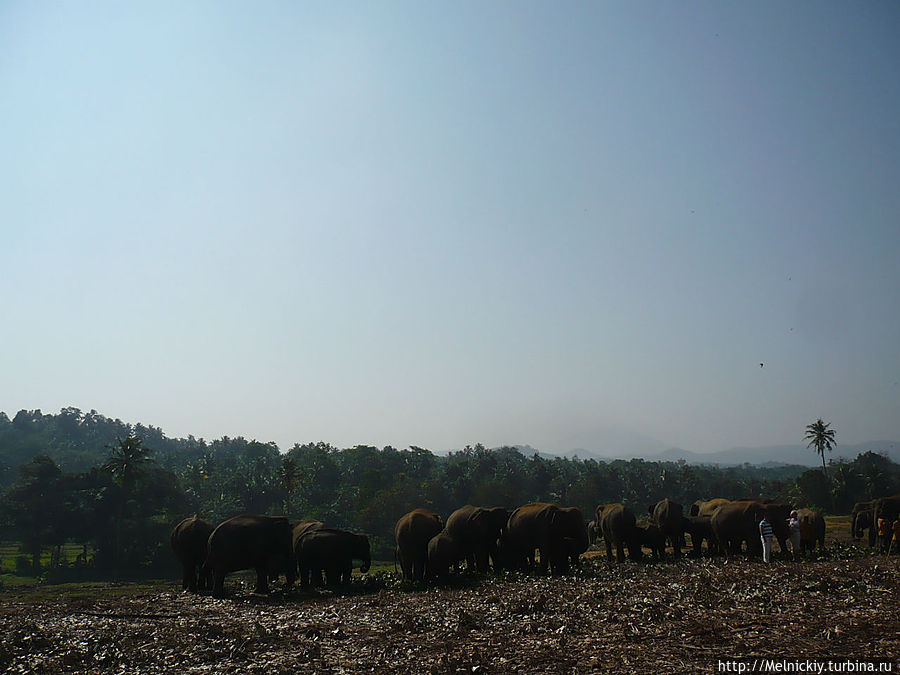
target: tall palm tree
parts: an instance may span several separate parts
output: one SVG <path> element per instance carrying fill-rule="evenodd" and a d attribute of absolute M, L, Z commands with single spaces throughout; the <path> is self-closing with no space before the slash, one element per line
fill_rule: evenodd
<path fill-rule="evenodd" d="M 139 475 L 143 470 L 143 466 L 153 461 L 150 457 L 152 450 L 143 445 L 142 439 L 131 434 L 125 439 L 117 439 L 117 446 L 110 446 L 111 455 L 103 467 L 112 474 L 117 483 L 128 491 L 132 490 Z"/>
<path fill-rule="evenodd" d="M 823 467 L 823 472 L 827 477 L 827 471 L 824 454 L 827 449 L 830 453 L 837 444 L 835 440 L 835 431 L 829 428 L 832 425 L 824 423 L 822 419 L 818 417 L 817 421 L 807 426 L 806 429 L 805 440 L 809 441 L 807 447 L 815 447 L 816 452 L 822 457 Z"/>
<path fill-rule="evenodd" d="M 143 445 L 142 439 L 130 434 L 125 440 L 118 437 L 116 446 L 109 446 L 111 453 L 103 469 L 111 473 L 120 490 L 118 512 L 115 522 L 115 572 L 118 572 L 121 555 L 121 532 L 124 515 L 125 504 L 128 494 L 132 492 L 135 486 L 137 479 L 143 471 L 145 465 L 153 461 L 149 456 L 152 450 Z"/>

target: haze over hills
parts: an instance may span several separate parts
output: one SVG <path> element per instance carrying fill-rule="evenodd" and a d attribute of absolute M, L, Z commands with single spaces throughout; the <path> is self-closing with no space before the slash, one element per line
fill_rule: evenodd
<path fill-rule="evenodd" d="M 700 453 L 678 448 L 669 448 L 659 452 L 619 452 L 611 450 L 599 451 L 591 451 L 580 448 L 567 452 L 553 454 L 568 456 L 576 456 L 582 459 L 590 458 L 603 460 L 640 458 L 653 461 L 676 461 L 680 459 L 692 464 L 738 465 L 746 463 L 756 465 L 785 464 L 805 466 L 821 466 L 821 460 L 814 450 L 803 444 L 757 447 L 737 447 L 710 453 Z M 900 462 L 900 441 L 868 441 L 858 444 L 837 446 L 833 452 L 826 454 L 826 461 L 842 459 L 851 460 L 866 452 L 873 452 L 885 455 L 895 462 Z M 529 446 L 516 446 L 527 454 L 539 451 Z"/>

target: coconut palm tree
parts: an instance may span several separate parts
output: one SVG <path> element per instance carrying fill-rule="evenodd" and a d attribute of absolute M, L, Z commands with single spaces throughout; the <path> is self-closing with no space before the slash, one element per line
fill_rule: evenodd
<path fill-rule="evenodd" d="M 117 446 L 110 446 L 111 454 L 103 467 L 113 475 L 115 481 L 129 492 L 133 489 L 138 476 L 143 470 L 143 466 L 153 461 L 149 456 L 153 450 L 142 445 L 142 439 L 130 434 L 126 439 L 117 439 Z"/>
<path fill-rule="evenodd" d="M 816 452 L 822 457 L 823 467 L 823 472 L 827 477 L 827 472 L 824 454 L 826 450 L 831 451 L 837 444 L 835 440 L 835 430 L 828 428 L 832 425 L 829 423 L 824 423 L 822 419 L 818 417 L 817 421 L 807 426 L 806 429 L 805 440 L 809 441 L 807 447 L 815 447 Z"/>
<path fill-rule="evenodd" d="M 121 532 L 126 500 L 133 491 L 138 477 L 143 473 L 145 465 L 153 461 L 149 456 L 152 450 L 144 446 L 141 438 L 130 434 L 124 440 L 118 437 L 116 446 L 109 446 L 110 456 L 102 468 L 112 474 L 115 483 L 119 488 L 117 516 L 115 520 L 115 572 L 118 573 L 121 556 Z"/>

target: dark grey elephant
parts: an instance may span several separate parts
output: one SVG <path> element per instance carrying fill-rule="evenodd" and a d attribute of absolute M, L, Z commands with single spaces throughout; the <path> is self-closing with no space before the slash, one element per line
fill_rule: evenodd
<path fill-rule="evenodd" d="M 349 585 L 351 579 L 353 560 L 361 560 L 360 571 L 365 574 L 371 567 L 371 556 L 369 540 L 365 535 L 357 534 L 343 530 L 327 528 L 310 528 L 295 540 L 294 551 L 299 569 L 301 586 L 319 585 L 323 572 L 329 586 Z"/>
<path fill-rule="evenodd" d="M 440 516 L 426 509 L 419 508 L 407 513 L 399 519 L 395 527 L 396 555 L 399 560 L 404 579 L 421 581 L 425 579 L 428 557 L 428 544 L 432 538 L 443 530 L 444 524 Z"/>
<path fill-rule="evenodd" d="M 449 575 L 451 567 L 458 569 L 459 564 L 466 556 L 460 542 L 450 534 L 448 530 L 444 529 L 429 541 L 427 551 L 427 576 L 431 579 L 443 580 Z"/>
<path fill-rule="evenodd" d="M 650 549 L 653 559 L 658 560 L 663 558 L 665 553 L 666 538 L 657 524 L 649 524 L 644 526 L 637 525 L 637 530 L 639 541 L 642 546 Z"/>
<path fill-rule="evenodd" d="M 825 542 L 826 524 L 823 516 L 819 513 L 807 508 L 797 510 L 797 517 L 800 523 L 800 551 L 804 553 L 806 552 L 815 551 L 817 543 L 821 549 L 825 549 Z"/>
<path fill-rule="evenodd" d="M 877 531 L 879 521 L 885 520 L 887 524 L 888 532 L 890 532 L 893 521 L 900 518 L 900 494 L 888 497 L 884 497 L 873 500 L 872 505 L 874 526 L 871 531 Z M 886 551 L 888 547 L 887 541 L 883 543 Z M 892 537 L 889 533 L 888 540 Z"/>
<path fill-rule="evenodd" d="M 256 593 L 267 594 L 269 590 L 268 581 L 271 574 L 285 574 L 288 588 L 296 580 L 296 562 L 293 555 L 291 525 L 285 517 L 250 514 L 232 518 L 222 523 L 211 533 L 208 543 L 208 555 L 204 567 L 212 574 L 214 582 L 213 595 L 218 598 L 224 596 L 224 578 L 228 573 L 245 569 L 254 569 L 257 574 Z"/>
<path fill-rule="evenodd" d="M 759 552 L 761 548 L 759 529 L 759 523 L 764 516 L 769 520 L 783 553 L 787 552 L 787 540 L 790 534 L 787 523 L 791 509 L 789 505 L 766 503 L 762 501 L 742 500 L 721 505 L 716 509 L 711 518 L 712 529 L 720 547 L 726 555 L 740 552 L 742 544 L 746 542 L 748 551 Z"/>
<path fill-rule="evenodd" d="M 611 562 L 613 558 L 612 549 L 616 548 L 616 558 L 618 562 L 623 562 L 625 558 L 625 549 L 627 545 L 629 556 L 632 560 L 641 560 L 641 546 L 639 532 L 637 531 L 636 518 L 632 510 L 620 503 L 598 505 L 596 512 L 596 518 L 605 543 L 607 558 Z"/>
<path fill-rule="evenodd" d="M 292 541 L 291 548 L 295 553 L 295 559 L 298 540 L 308 532 L 325 528 L 324 522 L 312 519 L 302 519 L 293 525 L 292 534 Z M 325 582 L 324 577 L 320 572 L 319 576 L 311 581 L 311 585 L 318 586 L 324 585 Z"/>
<path fill-rule="evenodd" d="M 692 516 L 683 519 L 682 530 L 691 536 L 692 552 L 692 556 L 699 557 L 702 555 L 702 546 L 704 541 L 706 541 L 708 553 L 713 554 L 719 551 L 718 545 L 712 529 L 711 518 L 710 514 L 702 516 Z"/>
<path fill-rule="evenodd" d="M 568 572 L 570 559 L 579 557 L 589 546 L 587 530 L 581 510 L 575 507 L 563 507 L 549 503 L 532 503 L 516 508 L 510 516 L 502 542 L 504 565 L 514 569 L 528 568 L 534 565 L 536 549 L 540 554 L 540 572 L 544 575 L 549 567 L 552 574 L 564 574 Z"/>
<path fill-rule="evenodd" d="M 213 525 L 208 521 L 195 515 L 185 519 L 175 526 L 170 536 L 170 544 L 176 558 L 182 566 L 182 588 L 194 593 L 200 590 L 209 590 L 212 586 L 212 577 L 203 566 L 207 558 L 208 540 L 214 529 Z M 199 585 L 197 573 L 203 570 L 199 577 Z"/>
<path fill-rule="evenodd" d="M 453 512 L 447 520 L 445 529 L 448 536 L 453 538 L 467 562 L 467 568 L 469 572 L 476 570 L 481 573 L 488 572 L 489 559 L 495 570 L 499 572 L 497 558 L 497 543 L 506 528 L 510 513 L 507 509 L 500 507 L 485 508 L 468 505 Z"/>
<path fill-rule="evenodd" d="M 648 509 L 654 524 L 658 526 L 660 533 L 672 546 L 674 557 L 679 557 L 681 553 L 682 536 L 683 506 L 667 498 L 665 498 L 655 504 L 650 505 Z"/>
<path fill-rule="evenodd" d="M 874 501 L 857 502 L 853 508 L 851 514 L 851 531 L 853 539 L 862 539 L 866 530 L 869 530 L 868 539 L 868 544 L 870 547 L 875 545 L 876 530 L 874 518 Z"/>

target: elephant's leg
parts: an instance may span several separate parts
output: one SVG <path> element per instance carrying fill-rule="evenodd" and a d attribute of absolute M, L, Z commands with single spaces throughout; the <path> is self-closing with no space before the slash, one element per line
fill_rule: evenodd
<path fill-rule="evenodd" d="M 196 594 L 198 591 L 198 583 L 196 566 L 192 562 L 192 564 L 188 566 L 188 588 L 190 592 Z"/>
<path fill-rule="evenodd" d="M 193 574 L 193 570 L 192 566 L 189 566 L 187 562 L 182 562 L 182 569 L 183 573 L 182 578 L 182 590 L 189 590 L 191 585 L 190 581 Z"/>
<path fill-rule="evenodd" d="M 676 558 L 680 557 L 681 552 L 680 548 L 680 535 L 677 533 L 675 533 L 670 536 L 670 538 L 673 550 L 673 556 Z"/>
<path fill-rule="evenodd" d="M 197 571 L 197 575 L 198 585 L 197 583 L 198 592 L 206 591 L 210 589 L 211 585 L 210 580 L 208 573 L 204 571 L 202 563 Z"/>
<path fill-rule="evenodd" d="M 616 546 L 616 559 L 618 563 L 624 562 L 625 558 L 625 550 L 624 542 L 619 542 Z"/>
<path fill-rule="evenodd" d="M 479 573 L 484 573 L 488 572 L 489 551 L 485 549 L 479 549 L 475 555 L 475 570 Z"/>
<path fill-rule="evenodd" d="M 466 561 L 466 570 L 468 574 L 473 574 L 481 571 L 480 566 L 479 558 L 474 551 L 467 552 L 465 557 Z"/>
<path fill-rule="evenodd" d="M 610 541 L 608 538 L 604 540 L 606 551 L 606 555 L 608 562 L 612 562 L 613 558 L 612 550 L 612 546 Z"/>
<path fill-rule="evenodd" d="M 269 572 L 266 566 L 261 566 L 256 568 L 257 578 L 255 593 L 260 594 L 269 594 L 268 577 Z"/>
<path fill-rule="evenodd" d="M 224 581 L 225 573 L 218 570 L 215 570 L 213 574 L 214 575 L 213 592 L 213 596 L 217 598 L 224 597 Z"/>
<path fill-rule="evenodd" d="M 555 555 L 550 564 L 553 566 L 555 561 L 555 570 L 551 569 L 551 573 L 561 575 L 569 574 L 569 558 L 568 551 L 564 550 Z"/>

